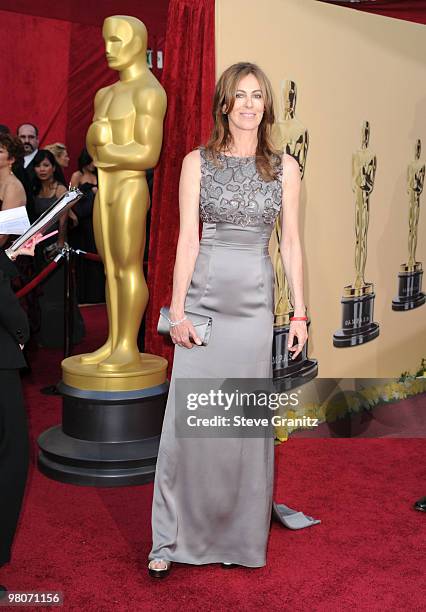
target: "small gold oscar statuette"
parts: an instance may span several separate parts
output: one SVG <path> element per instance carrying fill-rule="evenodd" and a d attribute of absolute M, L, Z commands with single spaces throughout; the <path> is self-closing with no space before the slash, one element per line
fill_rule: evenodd
<path fill-rule="evenodd" d="M 308 343 L 306 343 L 300 355 L 292 362 L 287 346 L 290 318 L 294 311 L 291 299 L 290 287 L 284 271 L 280 250 L 281 228 L 280 214 L 277 218 L 271 238 L 270 247 L 274 270 L 275 279 L 274 298 L 274 323 L 273 366 L 274 378 L 278 379 L 302 377 L 304 382 L 316 376 L 318 368 L 316 360 L 307 358 Z M 287 79 L 283 84 L 281 93 L 282 103 L 282 117 L 273 125 L 272 137 L 276 149 L 293 156 L 298 162 L 302 180 L 305 172 L 309 140 L 308 131 L 295 116 L 297 93 L 296 82 Z"/>
<path fill-rule="evenodd" d="M 62 362 L 63 379 L 58 388 L 63 397 L 63 424 L 44 432 L 39 439 L 40 449 L 39 467 L 46 475 L 64 482 L 97 486 L 119 486 L 142 483 L 153 479 L 159 440 L 168 389 L 166 381 L 167 361 L 162 357 L 139 352 L 137 338 L 140 325 L 148 300 L 148 291 L 143 272 L 143 257 L 146 235 L 146 217 L 150 204 L 146 172 L 157 164 L 162 145 L 163 123 L 167 103 L 165 91 L 147 65 L 147 31 L 144 23 L 135 17 L 119 15 L 106 18 L 103 25 L 106 59 L 110 68 L 118 74 L 118 80 L 97 92 L 94 102 L 94 116 L 87 133 L 86 145 L 98 171 L 98 188 L 94 205 L 93 219 L 96 244 L 104 265 L 109 329 L 105 343 L 93 353 L 69 357 Z"/>
<path fill-rule="evenodd" d="M 407 263 L 401 264 L 398 276 L 398 295 L 392 301 L 392 309 L 398 311 L 410 310 L 418 307 L 424 304 L 426 300 L 426 296 L 422 291 L 422 263 L 416 261 L 416 253 L 418 230 L 418 226 L 420 207 L 420 197 L 423 190 L 425 175 L 425 165 L 420 161 L 421 149 L 421 141 L 418 139 L 415 146 L 415 160 L 409 164 L 407 175 L 407 192 L 409 195 L 409 225 L 408 248 L 409 253 Z"/>
<path fill-rule="evenodd" d="M 374 302 L 375 297 L 373 283 L 365 281 L 364 276 L 367 257 L 367 238 L 369 219 L 369 204 L 370 196 L 373 190 L 377 164 L 376 156 L 369 148 L 370 126 L 369 122 L 365 121 L 362 130 L 362 148 L 352 155 L 352 189 L 355 194 L 355 279 L 353 283 L 344 287 L 344 294 L 341 301 L 343 307 L 342 322 L 342 328 L 335 332 L 333 336 L 333 343 L 335 347 L 349 347 L 365 343 L 379 336 L 379 323 L 373 322 Z"/>

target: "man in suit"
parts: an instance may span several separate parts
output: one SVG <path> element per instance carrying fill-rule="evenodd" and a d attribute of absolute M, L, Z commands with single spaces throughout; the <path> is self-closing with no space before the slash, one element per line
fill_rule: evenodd
<path fill-rule="evenodd" d="M 34 124 L 28 123 L 24 123 L 17 127 L 17 135 L 23 143 L 25 151 L 24 163 L 24 167 L 27 168 L 31 163 L 38 151 L 39 141 L 39 132 L 38 128 Z"/>
<path fill-rule="evenodd" d="M 0 405 L 0 567 L 10 561 L 12 545 L 21 508 L 27 476 L 29 456 L 29 449 L 27 421 L 22 392 L 19 369 L 27 365 L 21 351 L 29 336 L 29 327 L 26 315 L 11 287 L 10 279 L 17 275 L 17 270 L 12 260 L 18 254 L 34 255 L 35 238 L 30 246 L 26 246 L 9 257 L 4 250 L 0 250 Z M 6 590 L 0 584 L 0 590 Z"/>
<path fill-rule="evenodd" d="M 23 144 L 25 151 L 25 155 L 23 161 L 23 165 L 30 184 L 32 184 L 35 177 L 35 171 L 33 163 L 34 158 L 38 152 L 39 142 L 39 132 L 38 127 L 30 123 L 24 123 L 17 127 L 17 135 Z"/>

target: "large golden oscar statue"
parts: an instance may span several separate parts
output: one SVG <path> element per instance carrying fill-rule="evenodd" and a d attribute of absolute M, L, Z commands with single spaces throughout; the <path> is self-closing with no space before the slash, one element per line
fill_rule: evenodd
<path fill-rule="evenodd" d="M 399 287 L 398 296 L 392 300 L 392 309 L 397 311 L 408 310 L 418 307 L 424 304 L 426 300 L 426 296 L 422 291 L 422 263 L 416 261 L 416 253 L 418 230 L 418 226 L 420 207 L 420 197 L 423 190 L 425 178 L 425 164 L 421 162 L 420 158 L 421 152 L 421 141 L 417 140 L 415 147 L 414 161 L 409 164 L 407 174 L 407 192 L 409 195 L 409 214 L 408 257 L 407 263 L 401 264 L 400 268 L 399 279 Z"/>
<path fill-rule="evenodd" d="M 273 368 L 275 378 L 291 378 L 304 377 L 304 381 L 311 379 L 318 373 L 317 361 L 307 358 L 308 343 L 306 343 L 301 354 L 293 362 L 290 358 L 287 342 L 290 320 L 293 310 L 289 284 L 285 274 L 282 262 L 280 247 L 281 231 L 281 219 L 279 214 L 274 227 L 269 246 L 274 269 L 275 282 L 274 293 L 274 325 Z M 296 82 L 287 79 L 283 84 L 281 94 L 283 114 L 274 125 L 272 132 L 273 143 L 277 149 L 294 157 L 298 163 L 302 180 L 304 176 L 309 142 L 308 132 L 301 122 L 295 117 L 297 96 Z"/>
<path fill-rule="evenodd" d="M 353 346 L 367 342 L 379 336 L 379 324 L 373 321 L 375 293 L 373 283 L 365 281 L 364 276 L 367 257 L 367 237 L 369 221 L 369 202 L 374 186 L 377 164 L 376 155 L 369 149 L 370 129 L 369 121 L 365 121 L 362 128 L 361 148 L 352 155 L 352 189 L 355 194 L 355 279 L 353 283 L 344 287 L 344 294 L 341 302 L 343 306 L 342 328 L 333 334 L 333 345 L 339 348 Z"/>
<path fill-rule="evenodd" d="M 146 231 L 146 217 L 150 203 L 145 171 L 156 165 L 161 150 L 166 98 L 164 90 L 147 66 L 146 56 L 147 36 L 145 26 L 136 18 L 115 16 L 105 19 L 103 30 L 108 66 L 119 73 L 120 80 L 96 93 L 94 117 L 86 138 L 87 148 L 97 167 L 99 187 L 94 204 L 94 225 L 96 244 L 105 266 L 109 333 L 105 344 L 93 353 L 67 359 L 63 362 L 64 382 L 80 388 L 122 390 L 137 389 L 164 382 L 166 365 L 164 358 L 140 354 L 137 345 L 137 337 L 140 323 L 148 301 L 148 291 L 142 268 Z"/>
<path fill-rule="evenodd" d="M 43 472 L 54 478 L 68 482 L 108 486 L 135 484 L 152 479 L 167 390 L 166 379 L 167 362 L 163 357 L 139 353 L 137 342 L 138 331 L 148 300 L 148 291 L 143 272 L 143 258 L 146 236 L 146 218 L 150 203 L 145 171 L 157 165 L 162 145 L 163 125 L 167 102 L 165 91 L 147 66 L 147 29 L 138 18 L 120 15 L 106 18 L 102 27 L 108 66 L 119 74 L 119 80 L 97 92 L 94 103 L 94 117 L 87 134 L 86 145 L 98 171 L 98 189 L 95 200 L 93 216 L 96 244 L 105 268 L 107 305 L 109 328 L 106 343 L 93 353 L 66 358 L 62 363 L 63 379 L 59 386 L 63 399 L 63 428 L 53 428 L 42 434 L 39 442 L 42 449 L 39 463 Z"/>

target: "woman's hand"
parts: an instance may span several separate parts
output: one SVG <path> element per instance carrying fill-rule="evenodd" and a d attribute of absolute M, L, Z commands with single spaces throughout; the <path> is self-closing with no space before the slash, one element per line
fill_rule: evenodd
<path fill-rule="evenodd" d="M 38 233 L 35 235 L 21 246 L 19 249 L 13 252 L 9 250 L 6 251 L 10 259 L 14 261 L 17 257 L 21 255 L 34 256 L 35 247 L 43 238 L 42 233 Z"/>
<path fill-rule="evenodd" d="M 306 342 L 308 337 L 307 328 L 307 321 L 290 321 L 290 327 L 288 341 L 288 350 L 290 353 L 292 361 L 301 353 L 303 347 Z M 299 342 L 293 346 L 294 337 L 296 337 Z"/>
<path fill-rule="evenodd" d="M 189 348 L 189 349 L 193 347 L 193 342 L 192 344 L 189 338 L 191 337 L 196 345 L 201 345 L 202 343 L 195 330 L 193 324 L 188 318 L 183 321 L 177 325 L 170 327 L 170 335 L 172 339 L 173 343 L 183 347 Z"/>

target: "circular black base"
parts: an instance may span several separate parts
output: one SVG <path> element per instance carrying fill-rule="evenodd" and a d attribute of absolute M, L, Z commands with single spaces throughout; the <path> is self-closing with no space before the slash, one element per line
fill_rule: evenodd
<path fill-rule="evenodd" d="M 38 466 L 41 472 L 52 479 L 71 484 L 91 486 L 112 487 L 142 484 L 153 480 L 155 473 L 155 468 L 158 451 L 159 437 L 128 443 L 110 444 L 82 441 L 64 434 L 60 425 L 47 430 L 40 435 L 38 439 L 40 450 L 38 461 Z"/>
<path fill-rule="evenodd" d="M 42 433 L 37 440 L 40 448 L 38 466 L 41 472 L 50 478 L 63 482 L 78 485 L 112 487 L 142 484 L 153 480 L 168 389 L 166 384 L 138 391 L 116 392 L 83 391 L 61 383 L 57 386 L 63 397 L 63 424 L 51 428 Z"/>
<path fill-rule="evenodd" d="M 424 293 L 420 293 L 415 296 L 405 297 L 398 296 L 392 300 L 392 310 L 397 311 L 405 311 L 414 309 L 423 305 L 426 301 L 426 296 Z"/>
<path fill-rule="evenodd" d="M 336 331 L 333 335 L 333 345 L 338 348 L 351 347 L 369 342 L 379 336 L 380 329 L 379 324 L 373 321 L 374 311 L 374 303 L 375 295 L 373 291 L 372 293 L 361 296 L 346 296 L 341 299 L 342 307 L 342 328 Z"/>
<path fill-rule="evenodd" d="M 423 305 L 426 301 L 426 297 L 422 290 L 422 282 L 423 270 L 416 270 L 414 271 L 406 271 L 398 274 L 398 295 L 392 301 L 392 309 L 396 311 L 404 311 L 411 310 Z"/>
<path fill-rule="evenodd" d="M 355 346 L 358 345 L 363 344 L 374 339 L 379 336 L 380 328 L 378 323 L 373 322 L 363 328 L 348 330 L 343 329 L 339 330 L 333 334 L 333 345 L 338 348 Z"/>
<path fill-rule="evenodd" d="M 295 378 L 300 377 L 306 378 L 306 380 L 309 380 L 316 376 L 318 369 L 318 361 L 314 359 L 305 358 L 305 359 L 291 363 L 286 367 L 284 367 L 278 370 L 274 371 L 274 379 L 290 378 L 293 377 Z"/>
<path fill-rule="evenodd" d="M 295 363 L 286 368 L 283 368 L 274 372 L 273 382 L 276 389 L 283 390 L 289 390 L 302 385 L 308 382 L 317 376 L 318 372 L 318 361 L 314 359 L 305 359 L 299 363 Z"/>
<path fill-rule="evenodd" d="M 288 348 L 289 325 L 282 325 L 284 326 L 274 327 L 272 356 L 273 368 L 273 379 L 292 378 L 305 378 L 306 382 L 317 375 L 318 368 L 318 364 L 317 360 L 308 358 L 308 340 L 304 345 L 301 352 L 294 360 L 291 358 L 292 353 Z M 311 322 L 307 321 L 308 330 Z M 297 345 L 297 338 L 295 341 Z"/>

